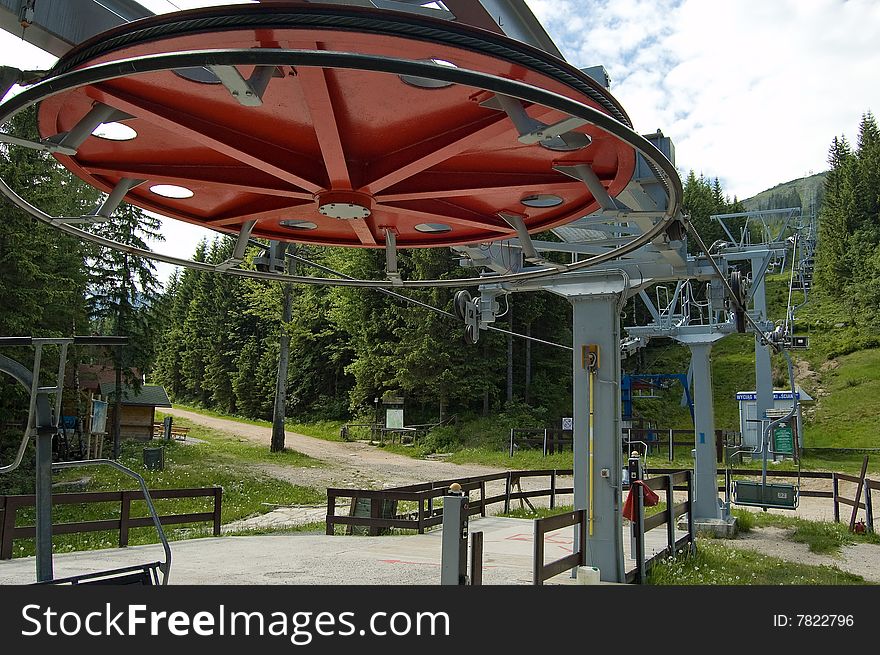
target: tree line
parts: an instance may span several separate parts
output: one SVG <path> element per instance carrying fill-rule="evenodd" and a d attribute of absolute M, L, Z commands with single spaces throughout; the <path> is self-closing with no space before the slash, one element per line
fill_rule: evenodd
<path fill-rule="evenodd" d="M 295 285 L 290 322 L 282 321 L 281 284 L 187 269 L 176 272 L 162 290 L 152 262 L 75 241 L 4 203 L 0 239 L 0 299 L 0 334 L 68 335 L 80 332 L 130 335 L 131 347 L 112 355 L 122 371 L 137 367 L 166 388 L 174 400 L 253 418 L 271 418 L 282 332 L 290 336 L 291 356 L 288 369 L 286 414 L 305 419 L 371 417 L 377 399 L 387 394 L 406 397 L 408 422 L 430 422 L 456 414 L 488 415 L 501 411 L 523 409 L 550 419 L 569 414 L 571 405 L 571 351 L 496 332 L 482 332 L 478 344 L 465 343 L 461 321 L 368 289 Z M 76 216 L 93 213 L 102 195 L 73 177 L 50 156 L 34 150 L 3 148 L 0 152 L 1 175 L 18 191 L 54 214 Z M 571 345 L 571 310 L 567 301 L 550 293 L 519 293 L 502 300 L 497 327 L 565 346 Z M 296 273 L 323 275 L 324 266 L 361 279 L 380 276 L 385 264 L 383 251 L 296 245 Z M 684 186 L 684 208 L 709 243 L 723 235 L 710 214 L 739 211 L 742 204 L 725 196 L 721 183 L 690 172 Z M 123 205 L 110 222 L 92 227 L 108 238 L 144 248 L 161 237 L 159 220 L 129 205 Z M 402 250 L 398 266 L 405 277 L 437 279 L 462 276 L 457 255 L 447 248 Z M 233 239 L 221 237 L 197 245 L 195 260 L 218 263 L 232 257 Z M 451 314 L 454 289 L 406 289 L 407 296 Z M 30 139 L 36 136 L 33 113 L 19 115 L 11 126 L 13 133 Z M 260 249 L 251 247 L 245 265 L 251 266 Z M 88 360 L 92 353 L 75 353 L 79 361 Z M 4 396 L 14 396 L 5 383 Z"/>
<path fill-rule="evenodd" d="M 291 353 L 287 379 L 287 415 L 317 419 L 373 415 L 376 399 L 388 394 L 406 398 L 407 412 L 416 421 L 431 422 L 459 412 L 489 414 L 512 402 L 523 402 L 560 414 L 570 393 L 570 351 L 483 331 L 478 344 L 465 344 L 463 326 L 458 320 L 367 288 L 295 285 L 290 323 L 284 324 L 281 312 L 282 284 L 187 270 L 173 276 L 159 306 L 164 323 L 154 374 L 174 398 L 229 413 L 258 418 L 271 418 L 281 332 L 289 334 Z M 523 293 L 508 301 L 497 326 L 556 343 L 570 345 L 570 308 L 564 299 L 537 293 Z M 321 276 L 326 267 L 351 277 L 371 278 L 384 268 L 384 251 L 296 245 L 297 274 Z M 461 275 L 457 255 L 447 248 L 403 250 L 399 255 L 399 268 L 405 277 L 438 279 Z M 231 256 L 234 240 L 226 237 L 200 243 L 193 258 L 215 264 Z M 454 290 L 441 288 L 405 291 L 409 297 L 451 314 Z M 247 266 L 260 251 L 252 249 Z"/>
<path fill-rule="evenodd" d="M 816 257 L 815 281 L 817 289 L 827 297 L 837 299 L 847 306 L 856 323 L 863 326 L 874 327 L 880 322 L 880 234 L 880 132 L 872 112 L 867 112 L 861 117 L 855 149 L 844 136 L 834 137 L 829 150 L 828 160 L 830 167 L 825 186 L 824 202 L 819 215 L 819 245 Z"/>

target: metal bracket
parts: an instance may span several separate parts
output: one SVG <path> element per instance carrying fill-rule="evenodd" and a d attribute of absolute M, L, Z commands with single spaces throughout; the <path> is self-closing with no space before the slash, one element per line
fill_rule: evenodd
<path fill-rule="evenodd" d="M 498 213 L 498 216 L 516 230 L 520 248 L 522 249 L 525 260 L 534 263 L 543 263 L 544 259 L 537 251 L 534 246 L 524 221 L 524 215 L 505 210 Z"/>
<path fill-rule="evenodd" d="M 402 286 L 402 279 L 398 270 L 397 261 L 396 232 L 392 227 L 382 227 L 385 235 L 386 271 L 387 278 L 394 284 Z"/>
<path fill-rule="evenodd" d="M 242 226 L 234 248 L 232 257 L 216 265 L 215 270 L 220 271 L 226 271 L 239 265 L 243 262 L 253 228 L 256 224 L 257 220 L 251 220 L 244 223 Z"/>
<path fill-rule="evenodd" d="M 214 74 L 230 93 L 241 105 L 254 107 L 262 105 L 262 97 L 271 78 L 279 74 L 276 66 L 257 66 L 249 79 L 245 79 L 236 67 L 231 66 L 206 66 Z"/>
<path fill-rule="evenodd" d="M 519 134 L 518 142 L 528 145 L 538 144 L 552 150 L 566 151 L 582 149 L 590 145 L 592 141 L 591 136 L 573 131 L 590 122 L 580 118 L 570 116 L 556 123 L 549 125 L 530 117 L 519 100 L 508 96 L 498 94 L 482 103 L 481 106 L 504 111 L 512 121 Z"/>
<path fill-rule="evenodd" d="M 584 182 L 595 199 L 599 204 L 601 208 L 607 212 L 615 212 L 620 211 L 620 209 L 592 168 L 589 163 L 584 162 L 582 163 L 562 163 L 554 164 L 553 169 L 577 180 Z"/>
<path fill-rule="evenodd" d="M 56 134 L 43 140 L 47 143 L 58 147 L 61 154 L 75 155 L 78 148 L 93 132 L 102 123 L 118 121 L 129 119 L 133 116 L 100 102 L 96 102 L 80 121 L 69 131 Z M 61 147 L 67 150 L 62 152 Z"/>

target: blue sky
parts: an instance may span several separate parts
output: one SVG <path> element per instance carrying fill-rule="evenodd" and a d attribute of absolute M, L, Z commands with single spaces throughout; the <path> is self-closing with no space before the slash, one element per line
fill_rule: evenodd
<path fill-rule="evenodd" d="M 568 60 L 578 68 L 603 64 L 612 78 L 612 93 L 621 101 L 639 132 L 646 133 L 660 129 L 675 142 L 677 166 L 684 176 L 690 168 L 711 178 L 718 176 L 727 192 L 743 199 L 781 182 L 824 170 L 830 139 L 843 133 L 854 143 L 859 119 L 866 110 L 880 111 L 880 0 L 525 0 Z M 53 59 L 6 33 L 0 33 L 0 64 L 38 68 L 51 66 Z M 168 221 L 168 241 L 159 250 L 188 257 L 203 230 Z M 209 0 L 141 0 L 144 5 L 157 12 L 217 3 Z"/>

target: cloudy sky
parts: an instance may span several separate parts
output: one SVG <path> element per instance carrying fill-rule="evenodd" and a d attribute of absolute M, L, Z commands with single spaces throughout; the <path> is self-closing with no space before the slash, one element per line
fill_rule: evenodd
<path fill-rule="evenodd" d="M 676 164 L 684 176 L 690 168 L 711 178 L 719 177 L 727 193 L 744 199 L 776 184 L 826 169 L 827 149 L 833 136 L 844 134 L 854 143 L 859 118 L 867 110 L 880 111 L 880 0 L 526 0 L 567 59 L 578 68 L 603 64 L 612 78 L 612 92 L 626 108 L 638 132 L 647 133 L 660 129 L 676 143 Z M 8 34 L 0 33 L 0 64 L 37 68 L 50 66 L 53 59 Z M 161 250 L 188 257 L 199 233 L 198 229 L 180 226 Z M 142 0 L 142 4 L 157 12 L 219 3 L 208 0 Z"/>
<path fill-rule="evenodd" d="M 638 131 L 646 133 L 659 128 L 676 143 L 676 165 L 685 175 L 690 168 L 721 180 L 727 192 L 743 199 L 781 182 L 826 169 L 826 155 L 832 137 L 842 134 L 853 140 L 863 112 L 880 110 L 880 1 L 871 0 L 526 0 L 567 59 L 578 67 L 604 64 L 612 79 L 612 91 L 625 107 Z"/>

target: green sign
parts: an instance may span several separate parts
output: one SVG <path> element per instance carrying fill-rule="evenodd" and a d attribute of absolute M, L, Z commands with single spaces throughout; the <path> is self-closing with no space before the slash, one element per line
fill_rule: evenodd
<path fill-rule="evenodd" d="M 794 455 L 794 440 L 792 427 L 788 426 L 778 426 L 774 432 L 774 452 L 781 454 Z"/>

